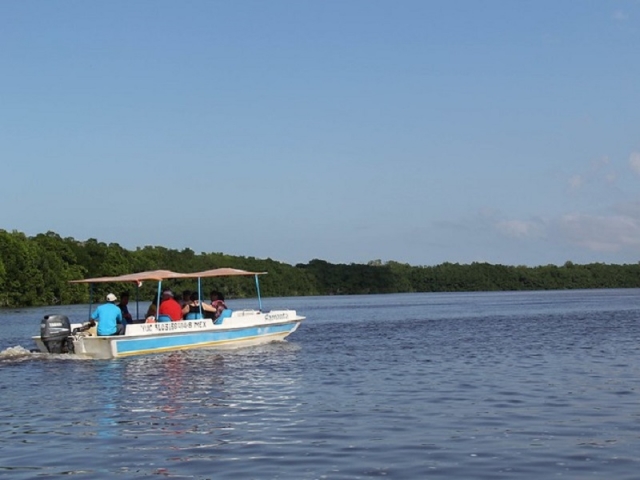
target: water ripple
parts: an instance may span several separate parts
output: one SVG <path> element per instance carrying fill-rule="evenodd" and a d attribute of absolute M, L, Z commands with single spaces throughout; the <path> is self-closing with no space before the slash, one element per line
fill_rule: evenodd
<path fill-rule="evenodd" d="M 293 306 L 310 317 L 289 341 L 231 351 L 200 350 L 107 361 L 90 361 L 73 356 L 36 354 L 23 346 L 43 312 L 30 308 L 0 318 L 0 325 L 7 330 L 0 345 L 0 389 L 5 407 L 0 413 L 0 477 L 15 479 L 70 477 L 81 479 L 111 478 L 268 479 L 325 479 L 386 478 L 475 479 L 604 478 L 635 479 L 640 465 L 636 453 L 640 430 L 637 396 L 640 369 L 638 341 L 640 337 L 638 291 L 601 291 L 486 294 L 410 295 L 291 299 Z"/>

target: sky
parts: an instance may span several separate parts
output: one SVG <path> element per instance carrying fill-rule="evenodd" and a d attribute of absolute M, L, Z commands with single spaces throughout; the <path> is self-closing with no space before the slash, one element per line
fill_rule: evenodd
<path fill-rule="evenodd" d="M 79 240 L 91 238 L 133 249 L 150 245 L 278 260 L 292 265 L 320 259 L 333 263 L 401 262 L 416 265 L 481 262 L 530 266 L 571 263 L 631 264 L 640 261 L 640 0 L 484 0 L 325 0 L 48 1 L 4 0 L 0 10 L 0 229 L 33 235 L 50 231 Z"/>

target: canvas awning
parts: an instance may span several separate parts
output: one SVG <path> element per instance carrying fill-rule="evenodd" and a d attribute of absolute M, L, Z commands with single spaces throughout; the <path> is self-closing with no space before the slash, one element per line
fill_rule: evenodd
<path fill-rule="evenodd" d="M 127 282 L 138 283 L 150 280 L 159 281 L 167 279 L 204 278 L 230 276 L 250 276 L 266 274 L 268 272 L 253 272 L 244 270 L 229 268 L 218 268 L 199 272 L 187 273 L 180 273 L 167 270 L 154 270 L 118 276 L 89 278 L 87 279 L 73 280 L 69 283 L 97 283 L 118 282 L 123 283 Z"/>
<path fill-rule="evenodd" d="M 167 270 L 154 270 L 152 271 L 148 271 L 124 275 L 108 277 L 100 277 L 70 281 L 70 283 L 89 283 L 126 282 L 138 283 L 147 280 L 152 280 L 157 281 L 174 278 L 183 278 L 183 274 Z"/>
<path fill-rule="evenodd" d="M 247 276 L 262 275 L 268 272 L 253 272 L 239 269 L 229 268 L 218 268 L 204 271 L 182 274 L 180 278 L 208 278 L 212 277 L 235 276 Z"/>

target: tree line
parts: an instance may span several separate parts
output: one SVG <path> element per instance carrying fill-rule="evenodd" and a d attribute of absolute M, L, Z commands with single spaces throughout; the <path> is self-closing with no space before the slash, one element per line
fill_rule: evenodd
<path fill-rule="evenodd" d="M 92 238 L 85 241 L 62 237 L 51 231 L 29 237 L 20 232 L 0 230 L 0 307 L 10 307 L 86 303 L 92 298 L 101 300 L 108 291 L 118 293 L 132 287 L 121 284 L 97 284 L 91 288 L 86 284 L 71 284 L 69 280 L 118 275 L 150 270 L 165 269 L 181 272 L 193 272 L 222 267 L 229 267 L 267 273 L 260 281 L 262 296 L 289 296 L 432 292 L 579 289 L 606 288 L 640 288 L 640 264 L 614 265 L 599 263 L 578 265 L 568 261 L 563 266 L 550 265 L 533 267 L 496 265 L 476 262 L 469 264 L 445 263 L 434 266 L 413 266 L 397 262 L 375 260 L 365 264 L 333 264 L 316 258 L 305 264 L 290 265 L 270 259 L 226 255 L 222 253 L 196 253 L 188 248 L 178 250 L 157 246 L 147 246 L 128 250 L 115 243 L 104 243 Z M 230 277 L 222 279 L 203 279 L 203 290 L 220 289 L 229 298 L 255 297 L 255 285 L 252 278 Z M 146 281 L 139 290 L 142 299 L 151 299 L 158 285 Z M 196 288 L 193 280 L 171 280 L 171 287 L 177 291 Z"/>

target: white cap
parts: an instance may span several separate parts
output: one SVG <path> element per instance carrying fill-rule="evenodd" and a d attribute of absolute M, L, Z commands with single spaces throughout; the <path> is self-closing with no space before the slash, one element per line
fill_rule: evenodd
<path fill-rule="evenodd" d="M 106 296 L 106 300 L 109 302 L 115 302 L 117 299 L 116 295 L 112 293 L 110 293 Z"/>

